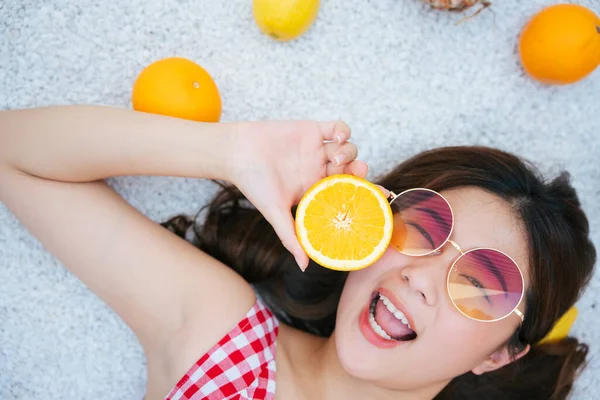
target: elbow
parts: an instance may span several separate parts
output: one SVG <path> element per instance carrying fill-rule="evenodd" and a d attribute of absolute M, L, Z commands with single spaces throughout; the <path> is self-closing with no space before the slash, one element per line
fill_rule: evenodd
<path fill-rule="evenodd" d="M 0 174 L 9 166 L 8 159 L 8 154 L 10 151 L 10 145 L 8 142 L 9 131 L 10 129 L 7 122 L 8 116 L 9 111 L 0 111 Z"/>
<path fill-rule="evenodd" d="M 16 162 L 18 139 L 24 137 L 25 123 L 30 116 L 26 110 L 11 110 L 9 111 L 0 111 L 0 174 L 4 174 L 11 171 L 20 171 L 17 167 Z"/>

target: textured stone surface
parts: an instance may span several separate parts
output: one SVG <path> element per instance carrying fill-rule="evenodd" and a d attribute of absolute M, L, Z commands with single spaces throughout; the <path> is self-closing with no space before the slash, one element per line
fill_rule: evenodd
<path fill-rule="evenodd" d="M 591 221 L 595 243 L 600 245 L 600 100 L 600 70 L 579 84 L 566 87 L 543 87 L 524 77 L 515 52 L 519 30 L 531 15 L 551 0 L 503 0 L 471 21 L 455 27 L 462 14 L 434 11 L 417 0 L 324 1 L 317 22 L 302 39 L 282 45 L 259 33 L 251 16 L 251 0 L 159 0 L 133 1 L 4 0 L 0 2 L 0 110 L 58 104 L 90 103 L 129 107 L 132 82 L 144 66 L 157 59 L 175 55 L 189 58 L 203 65 L 214 76 L 223 97 L 224 121 L 269 118 L 343 118 L 351 125 L 363 159 L 371 163 L 371 177 L 380 174 L 400 160 L 422 149 L 449 144 L 485 144 L 513 151 L 533 161 L 550 174 L 566 167 L 571 173 Z M 145 379 L 144 357 L 132 333 L 89 291 L 56 263 L 1 205 L 0 210 L 0 399 L 131 399 L 143 396 Z M 179 211 L 192 212 L 211 196 L 214 188 L 206 182 L 169 178 L 124 178 L 112 181 L 130 202 L 157 221 Z M 576 385 L 576 399 L 600 398 L 600 327 L 597 316 L 600 304 L 600 274 L 579 304 L 581 313 L 573 332 L 592 345 L 590 365 Z M 581 2 L 599 11 L 597 1 L 587 0 Z"/>

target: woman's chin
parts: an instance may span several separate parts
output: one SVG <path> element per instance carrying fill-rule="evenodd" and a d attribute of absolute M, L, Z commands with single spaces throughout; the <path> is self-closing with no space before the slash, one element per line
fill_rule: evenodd
<path fill-rule="evenodd" d="M 381 351 L 365 340 L 361 333 L 357 330 L 346 330 L 345 332 L 337 333 L 335 337 L 336 343 L 336 348 L 339 361 L 344 370 L 350 375 L 355 378 L 368 381 L 375 381 L 386 375 L 386 364 L 382 357 Z"/>

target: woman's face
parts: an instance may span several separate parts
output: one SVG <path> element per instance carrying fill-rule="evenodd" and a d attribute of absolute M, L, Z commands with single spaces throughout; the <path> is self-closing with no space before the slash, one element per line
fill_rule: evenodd
<path fill-rule="evenodd" d="M 457 310 L 449 298 L 446 285 L 448 271 L 453 262 L 461 253 L 447 242 L 439 254 L 421 257 L 408 257 L 391 248 L 372 266 L 349 274 L 339 305 L 334 336 L 339 359 L 345 370 L 351 375 L 391 389 L 410 390 L 443 384 L 468 371 L 481 372 L 482 366 L 509 339 L 521 320 L 514 314 L 502 320 L 488 323 L 471 320 Z M 522 225 L 508 204 L 496 196 L 477 188 L 460 188 L 441 192 L 453 208 L 455 223 L 451 239 L 465 251 L 478 247 L 494 248 L 507 254 L 515 260 L 523 272 L 526 289 L 528 285 L 528 249 Z M 380 341 L 373 337 L 374 331 L 365 320 L 373 295 L 383 291 L 396 304 L 401 306 L 417 336 L 410 341 Z M 518 308 L 524 310 L 523 303 Z"/>

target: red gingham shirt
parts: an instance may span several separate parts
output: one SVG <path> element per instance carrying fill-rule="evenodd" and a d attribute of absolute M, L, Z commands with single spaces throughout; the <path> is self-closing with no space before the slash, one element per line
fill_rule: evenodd
<path fill-rule="evenodd" d="M 212 348 L 206 354 L 202 356 L 177 384 L 164 400 L 273 400 L 275 396 L 275 347 L 278 330 L 278 321 L 274 316 L 258 299 L 253 307 L 239 323 Z"/>

